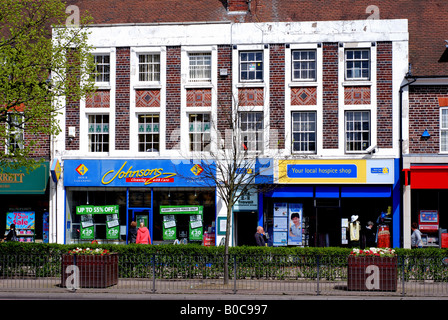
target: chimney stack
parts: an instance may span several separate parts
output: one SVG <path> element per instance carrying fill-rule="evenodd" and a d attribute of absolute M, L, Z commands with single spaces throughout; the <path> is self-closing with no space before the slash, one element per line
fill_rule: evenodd
<path fill-rule="evenodd" d="M 249 4 L 250 0 L 227 0 L 227 8 L 228 12 L 248 12 L 249 10 Z"/>

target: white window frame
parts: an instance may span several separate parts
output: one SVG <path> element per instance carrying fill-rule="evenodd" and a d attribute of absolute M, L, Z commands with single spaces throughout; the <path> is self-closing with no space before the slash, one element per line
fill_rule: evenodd
<path fill-rule="evenodd" d="M 103 113 L 92 113 L 87 115 L 87 120 L 88 128 L 87 126 L 88 142 L 88 152 L 100 153 L 103 152 L 110 152 L 111 147 L 110 138 L 111 140 L 110 129 L 110 115 Z M 101 115 L 101 122 L 97 122 L 95 118 Z M 106 115 L 108 118 L 108 123 L 104 122 L 104 118 Z M 92 123 L 94 127 L 94 132 L 91 132 L 90 130 Z M 95 120 L 94 122 L 91 122 L 91 116 Z M 103 140 L 107 135 L 107 141 Z M 101 132 L 98 131 L 100 125 Z M 107 145 L 107 150 L 103 147 Z M 107 124 L 107 127 L 104 126 Z"/>
<path fill-rule="evenodd" d="M 7 139 L 5 149 L 5 154 L 10 154 L 10 152 L 13 152 L 18 149 L 23 151 L 24 145 L 24 119 L 22 114 L 18 112 L 7 112 Z"/>
<path fill-rule="evenodd" d="M 211 52 L 188 52 L 188 59 L 189 63 L 188 68 L 189 82 L 203 82 L 210 83 L 212 80 L 212 56 Z"/>
<path fill-rule="evenodd" d="M 137 113 L 138 133 L 138 141 L 137 139 L 138 147 L 138 152 L 160 152 L 160 115 L 157 113 Z M 158 118 L 157 122 L 153 122 L 155 118 Z M 145 119 L 144 122 L 140 122 L 141 119 Z M 143 144 L 143 150 L 140 148 Z M 149 122 L 145 120 L 150 120 Z"/>
<path fill-rule="evenodd" d="M 291 51 L 291 77 L 292 81 L 296 82 L 300 81 L 315 82 L 317 79 L 317 49 L 295 49 Z M 297 59 L 294 58 L 295 53 L 307 53 L 307 57 L 304 59 L 301 57 Z M 314 53 L 314 59 L 309 59 L 309 55 L 310 51 Z M 314 77 L 309 77 L 310 71 L 314 71 Z M 298 77 L 295 76 L 296 70 L 301 75 Z M 301 76 L 304 71 L 308 76 L 304 77 Z M 310 68 L 310 64 L 314 63 L 314 68 Z M 295 68 L 297 63 L 301 67 Z M 302 70 L 302 64 L 306 68 Z"/>
<path fill-rule="evenodd" d="M 264 81 L 264 50 L 241 50 L 238 52 L 239 64 L 239 82 L 244 83 L 250 83 L 252 82 L 259 83 Z M 256 54 L 254 55 L 260 54 L 261 55 L 261 59 L 260 60 L 255 56 L 255 59 L 247 60 L 242 61 L 242 54 Z M 252 73 L 255 73 L 255 78 L 253 79 L 243 79 L 242 76 L 243 72 Z M 242 66 L 244 65 L 248 65 L 250 64 L 254 64 L 255 66 L 255 71 L 247 71 L 246 72 L 247 68 L 244 68 L 244 72 Z M 257 78 L 258 73 L 262 74 L 261 75 L 261 79 Z M 261 65 L 259 71 L 257 64 L 260 63 Z"/>
<path fill-rule="evenodd" d="M 371 77 L 371 60 L 372 54 L 370 48 L 346 48 L 344 53 L 345 81 L 370 81 Z M 354 56 L 356 52 L 361 52 L 361 57 L 358 58 Z M 362 52 L 367 52 L 367 58 L 362 56 Z M 349 52 L 353 52 L 353 57 L 348 58 Z M 367 70 L 367 76 L 363 76 L 363 70 Z M 350 77 L 348 76 L 349 70 L 352 70 L 352 74 Z M 367 67 L 363 67 L 363 62 L 367 62 Z M 350 69 L 349 67 L 349 63 L 352 63 L 353 65 Z M 359 75 L 354 73 L 358 73 L 359 71 Z M 359 66 L 355 65 L 359 64 Z"/>
<path fill-rule="evenodd" d="M 111 80 L 111 57 L 109 53 L 95 53 L 94 55 L 95 67 L 95 84 L 109 84 Z M 102 61 L 99 63 L 96 59 L 101 56 L 103 61 L 105 57 L 107 57 L 109 61 L 107 63 Z M 102 69 L 102 71 L 100 70 L 98 69 Z"/>
<path fill-rule="evenodd" d="M 138 53 L 137 56 L 138 70 L 138 74 L 137 81 L 140 83 L 153 83 L 151 82 L 159 83 L 161 78 L 161 56 L 159 52 L 146 52 L 144 53 Z M 155 60 L 156 57 L 158 57 L 158 61 Z M 151 59 L 149 62 L 149 57 Z"/>
<path fill-rule="evenodd" d="M 211 143 L 211 114 L 208 112 L 197 112 L 193 113 L 188 113 L 189 139 L 189 152 L 199 152 L 210 151 Z M 191 122 L 194 117 L 196 117 L 196 121 Z M 208 117 L 208 121 L 207 121 L 206 117 Z M 202 118 L 198 120 L 197 118 Z"/>
<path fill-rule="evenodd" d="M 371 146 L 372 140 L 372 124 L 371 120 L 372 115 L 370 110 L 346 110 L 344 115 L 345 121 L 344 120 L 345 136 L 345 153 L 367 153 L 367 149 Z M 353 124 L 352 128 L 348 128 L 349 121 L 348 116 L 351 112 L 354 116 L 357 112 L 361 114 L 361 118 L 360 121 L 351 121 Z M 367 122 L 363 118 L 363 114 L 368 114 L 368 120 L 367 120 L 369 128 L 366 131 L 363 127 L 364 122 Z M 360 143 L 360 149 L 356 148 L 349 148 L 350 143 L 354 145 Z M 349 139 L 349 134 L 360 135 L 360 138 L 354 137 L 351 139 Z M 364 133 L 368 132 L 368 140 L 364 139 Z"/>
<path fill-rule="evenodd" d="M 443 107 L 440 110 L 440 153 L 448 153 L 448 107 Z M 445 121 L 444 119 L 445 116 Z"/>
<path fill-rule="evenodd" d="M 239 145 L 242 151 L 246 151 L 250 153 L 263 153 L 264 149 L 264 116 L 262 111 L 240 111 L 238 114 L 238 128 L 240 133 L 239 136 Z M 244 114 L 246 115 L 245 120 L 242 119 Z M 261 128 L 258 126 L 261 125 Z"/>
<path fill-rule="evenodd" d="M 317 151 L 317 111 L 291 111 L 291 149 L 293 153 L 306 153 L 315 154 Z M 295 114 L 305 114 L 307 115 L 306 119 L 297 121 L 293 118 Z M 314 121 L 310 121 L 309 115 L 314 114 Z M 295 140 L 294 138 L 297 133 L 302 139 Z M 294 143 L 299 144 L 300 148 L 295 150 Z M 310 149 L 310 144 L 314 142 L 314 149 Z M 310 139 L 310 135 L 314 135 L 314 139 Z M 309 125 L 312 124 L 314 128 L 312 130 Z M 302 145 L 306 147 L 302 149 Z"/>

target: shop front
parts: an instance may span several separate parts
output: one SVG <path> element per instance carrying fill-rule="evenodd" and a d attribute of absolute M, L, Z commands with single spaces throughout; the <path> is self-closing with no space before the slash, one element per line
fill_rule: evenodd
<path fill-rule="evenodd" d="M 439 247 L 448 248 L 448 221 L 447 217 L 448 207 L 448 203 L 446 200 L 448 197 L 448 166 L 442 163 L 424 164 L 415 164 L 411 163 L 408 169 L 405 169 L 405 181 L 404 181 L 406 193 L 410 196 L 410 211 L 409 228 L 408 232 L 410 233 L 410 226 L 415 221 L 418 225 L 419 229 L 422 233 L 423 247 Z M 407 238 L 408 242 L 407 247 L 410 247 L 410 234 Z"/>
<path fill-rule="evenodd" d="M 65 218 L 65 243 L 93 242 L 129 243 L 131 222 L 135 221 L 139 226 L 141 222 L 149 229 L 153 243 L 172 243 L 176 240 L 187 242 L 202 242 L 202 234 L 215 224 L 215 189 L 212 182 L 202 174 L 204 164 L 199 161 L 153 160 L 78 160 L 64 160 L 64 184 L 66 197 Z M 197 208 L 196 212 L 186 213 L 193 208 Z M 178 208 L 185 208 L 182 212 Z"/>
<path fill-rule="evenodd" d="M 398 247 L 400 242 L 400 194 L 399 179 L 397 167 L 399 161 L 392 159 L 375 160 L 367 159 L 358 160 L 290 160 L 280 161 L 278 165 L 278 187 L 264 195 L 264 213 L 267 226 L 273 246 L 336 246 L 361 247 L 366 246 L 366 228 L 369 221 L 374 223 L 373 227 L 376 234 L 375 246 Z"/>
<path fill-rule="evenodd" d="M 18 235 L 18 241 L 23 242 L 48 242 L 49 236 L 48 228 L 49 222 L 49 217 L 48 213 L 49 205 L 49 194 L 48 185 L 50 168 L 49 167 L 49 162 L 44 162 L 33 171 L 27 172 L 26 168 L 6 171 L 0 174 L 0 229 L 3 232 L 8 232 L 10 224 L 14 223 L 16 227 Z"/>

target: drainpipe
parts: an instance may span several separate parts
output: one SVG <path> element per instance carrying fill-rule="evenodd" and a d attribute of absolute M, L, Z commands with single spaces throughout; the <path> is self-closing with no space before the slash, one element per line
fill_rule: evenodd
<path fill-rule="evenodd" d="M 403 89 L 408 86 L 417 81 L 417 77 L 412 77 L 409 72 L 405 78 L 412 78 L 412 80 L 400 86 L 399 93 L 399 177 L 401 177 L 403 169 L 404 164 L 403 157 L 403 134 L 402 111 L 403 103 L 402 101 Z M 403 184 L 400 178 L 399 178 L 400 190 L 400 216 L 402 220 L 400 225 L 403 226 L 404 217 L 403 214 L 403 189 L 404 191 Z M 404 240 L 402 237 L 401 242 L 404 246 Z"/>

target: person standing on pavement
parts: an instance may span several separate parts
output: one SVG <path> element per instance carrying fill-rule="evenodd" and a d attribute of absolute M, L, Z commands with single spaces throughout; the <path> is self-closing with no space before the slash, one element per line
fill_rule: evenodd
<path fill-rule="evenodd" d="M 259 246 L 266 246 L 266 236 L 263 227 L 259 226 L 257 227 L 257 231 L 255 234 L 256 245 Z"/>
<path fill-rule="evenodd" d="M 134 221 L 132 221 L 130 225 L 129 232 L 129 243 L 136 243 L 137 231 L 137 223 Z"/>
<path fill-rule="evenodd" d="M 138 230 L 137 233 L 136 243 L 139 244 L 151 244 L 151 239 L 150 234 L 148 228 L 145 227 L 143 222 L 141 222 Z"/>
<path fill-rule="evenodd" d="M 4 241 L 17 241 L 17 235 L 15 225 L 14 223 L 10 225 L 10 230 L 6 236 L 4 237 Z"/>
<path fill-rule="evenodd" d="M 418 224 L 415 222 L 413 222 L 411 226 L 412 232 L 413 230 L 411 237 L 411 247 L 414 248 L 422 248 L 423 246 L 423 242 L 421 237 L 421 233 L 418 228 Z"/>

